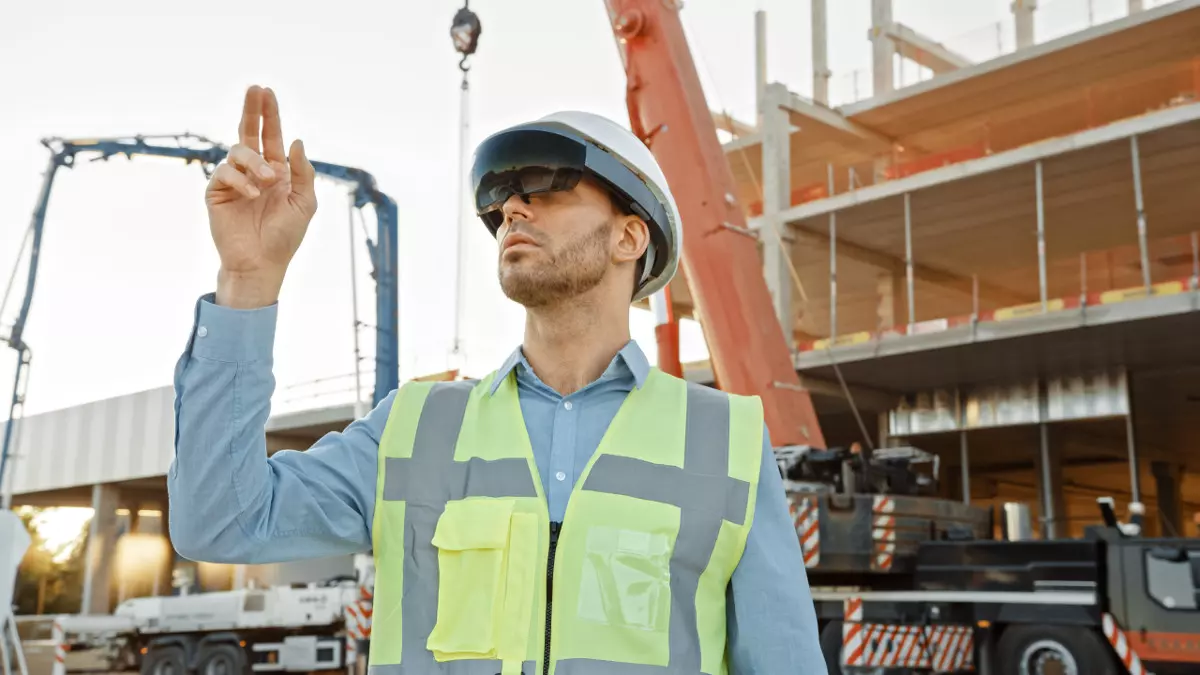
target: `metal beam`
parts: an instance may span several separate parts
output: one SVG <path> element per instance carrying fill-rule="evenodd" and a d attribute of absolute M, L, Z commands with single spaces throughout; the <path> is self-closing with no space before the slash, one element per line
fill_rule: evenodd
<path fill-rule="evenodd" d="M 897 44 L 901 55 L 939 74 L 973 65 L 972 61 L 901 23 L 895 22 L 883 28 L 883 32 Z"/>

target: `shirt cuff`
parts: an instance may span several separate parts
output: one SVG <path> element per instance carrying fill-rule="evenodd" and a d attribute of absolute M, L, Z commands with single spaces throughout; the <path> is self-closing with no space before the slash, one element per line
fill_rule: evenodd
<path fill-rule="evenodd" d="M 232 362 L 268 361 L 272 359 L 278 307 L 277 303 L 261 308 L 245 310 L 215 305 L 215 292 L 199 297 L 196 305 L 194 325 L 190 342 L 192 356 L 214 360 Z"/>

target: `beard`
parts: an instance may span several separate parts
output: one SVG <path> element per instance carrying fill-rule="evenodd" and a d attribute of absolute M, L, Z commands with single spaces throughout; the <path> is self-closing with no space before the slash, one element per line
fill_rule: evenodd
<path fill-rule="evenodd" d="M 501 260 L 498 271 L 499 282 L 502 290 L 508 298 L 527 308 L 545 307 L 580 295 L 598 286 L 608 270 L 610 223 L 606 221 L 595 226 L 591 230 L 557 249 L 540 247 L 509 262 Z"/>

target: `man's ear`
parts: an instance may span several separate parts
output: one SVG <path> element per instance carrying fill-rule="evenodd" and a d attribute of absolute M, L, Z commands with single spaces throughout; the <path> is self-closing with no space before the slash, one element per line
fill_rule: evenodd
<path fill-rule="evenodd" d="M 616 230 L 617 242 L 613 252 L 613 261 L 618 264 L 637 262 L 645 252 L 649 243 L 649 229 L 647 224 L 639 217 L 635 215 L 626 215 L 619 218 Z"/>

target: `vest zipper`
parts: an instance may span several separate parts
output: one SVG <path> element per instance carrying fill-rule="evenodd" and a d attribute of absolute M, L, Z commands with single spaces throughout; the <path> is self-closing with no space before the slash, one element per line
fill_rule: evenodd
<path fill-rule="evenodd" d="M 546 613 L 545 622 L 545 642 L 543 675 L 549 675 L 551 647 L 551 625 L 552 607 L 553 577 L 556 549 L 562 525 L 560 522 L 550 522 L 550 530 L 549 551 L 547 573 Z"/>

